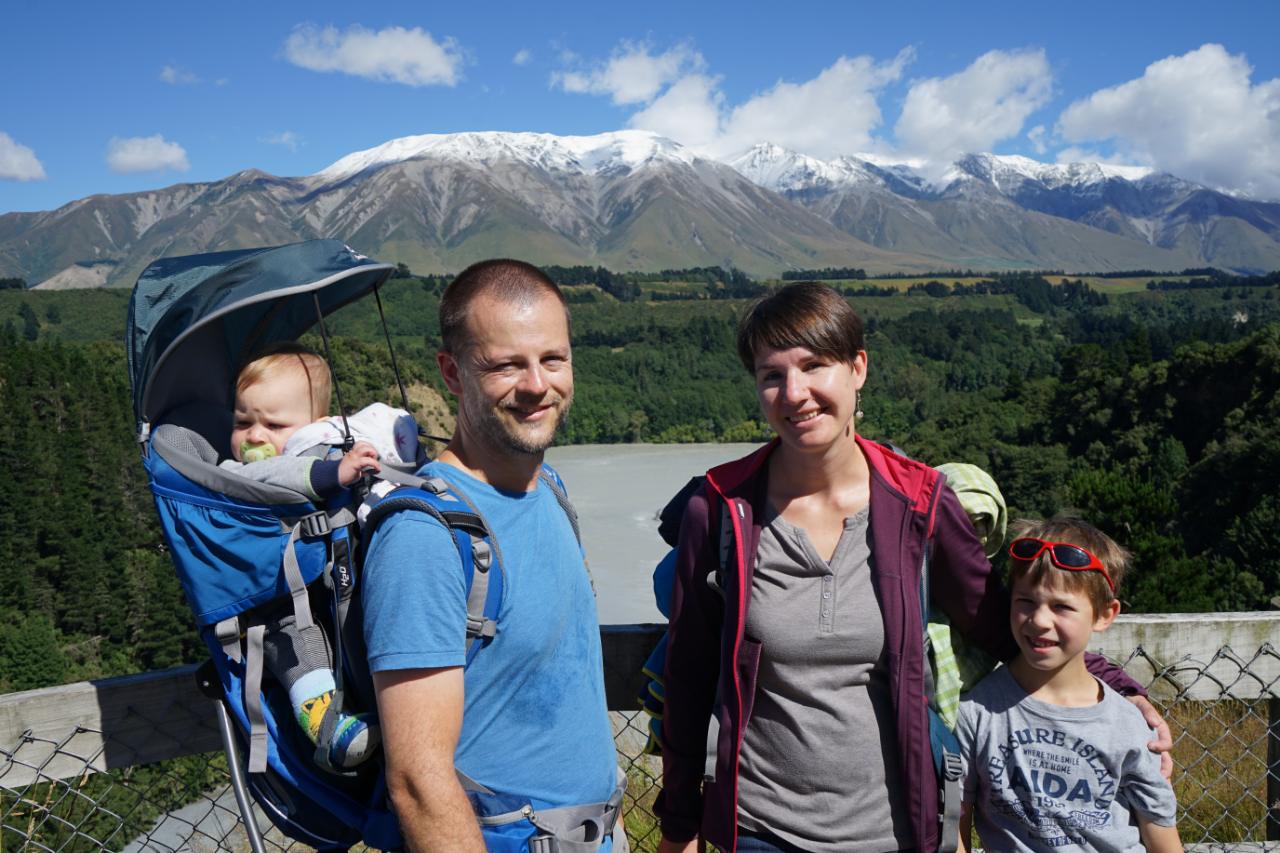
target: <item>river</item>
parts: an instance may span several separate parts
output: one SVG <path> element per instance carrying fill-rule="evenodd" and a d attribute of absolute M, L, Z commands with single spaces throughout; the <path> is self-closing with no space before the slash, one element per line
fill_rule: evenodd
<path fill-rule="evenodd" d="M 712 466 L 744 455 L 759 446 L 751 444 L 619 444 L 611 445 L 577 445 L 551 448 L 546 459 L 562 475 L 580 518 L 583 543 L 596 587 L 601 624 L 665 621 L 654 604 L 652 573 L 655 565 L 668 549 L 657 534 L 657 513 L 691 476 L 703 473 Z"/>

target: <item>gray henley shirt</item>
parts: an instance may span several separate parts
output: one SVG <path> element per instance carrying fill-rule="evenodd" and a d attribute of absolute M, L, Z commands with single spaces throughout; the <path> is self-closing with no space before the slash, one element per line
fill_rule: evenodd
<path fill-rule="evenodd" d="M 912 838 L 898 764 L 893 711 L 889 692 L 882 613 L 871 583 L 869 510 L 847 519 L 830 563 L 821 559 L 804 530 L 790 525 L 770 507 L 759 546 L 745 628 L 749 654 L 760 651 L 756 689 L 743 740 L 739 770 L 739 824 L 747 829 L 768 831 L 804 849 L 826 853 L 883 853 L 909 847 Z"/>

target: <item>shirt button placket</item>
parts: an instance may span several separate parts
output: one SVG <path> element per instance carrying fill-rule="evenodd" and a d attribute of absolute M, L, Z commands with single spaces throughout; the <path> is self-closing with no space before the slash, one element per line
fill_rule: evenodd
<path fill-rule="evenodd" d="M 821 614 L 820 629 L 822 633 L 834 633 L 834 625 L 833 611 L 834 607 L 834 578 L 833 574 L 825 574 L 822 581 L 821 604 L 820 610 Z"/>

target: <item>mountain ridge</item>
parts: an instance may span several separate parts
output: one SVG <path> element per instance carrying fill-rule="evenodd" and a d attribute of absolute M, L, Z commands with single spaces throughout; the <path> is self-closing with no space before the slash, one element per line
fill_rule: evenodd
<path fill-rule="evenodd" d="M 823 161 L 764 142 L 721 163 L 649 131 L 626 130 L 588 136 L 490 131 L 403 137 L 342 157 L 313 175 L 282 178 L 251 167 L 219 181 L 189 183 L 128 194 L 87 196 L 50 212 L 0 214 L 0 273 L 58 285 L 97 278 L 66 274 L 71 267 L 110 263 L 105 284 L 128 285 L 156 257 L 337 235 L 367 254 L 426 272 L 450 271 L 493 254 L 516 255 L 541 263 L 603 265 L 618 270 L 720 265 L 766 276 L 797 268 L 858 265 L 874 272 L 924 272 L 943 268 L 1107 270 L 1140 268 L 1170 270 L 1209 265 L 1246 272 L 1280 268 L 1280 204 L 1236 198 L 1155 170 L 1092 163 L 1050 164 L 1008 155 L 972 154 L 946 166 L 857 154 Z"/>
<path fill-rule="evenodd" d="M 904 163 L 889 164 L 848 156 L 825 162 L 771 145 L 758 145 L 730 161 L 747 176 L 827 218 L 842 229 L 876 245 L 916 251 L 922 246 L 949 253 L 984 247 L 1009 261 L 1033 255 L 1054 268 L 1053 260 L 1081 263 L 1092 256 L 1143 265 L 1141 259 L 1152 254 L 1189 261 L 1192 266 L 1212 265 L 1241 272 L 1260 272 L 1280 266 L 1280 204 L 1238 198 L 1153 169 L 1092 163 L 1046 164 L 1023 157 L 988 154 L 967 154 L 935 178 L 937 170 Z M 888 222 L 897 224 L 894 239 L 878 236 Z M 1083 251 L 1062 251 L 1073 244 Z"/>

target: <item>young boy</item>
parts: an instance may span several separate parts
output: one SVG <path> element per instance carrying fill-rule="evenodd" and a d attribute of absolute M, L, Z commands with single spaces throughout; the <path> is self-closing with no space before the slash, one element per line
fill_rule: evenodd
<path fill-rule="evenodd" d="M 1174 819 L 1176 804 L 1170 784 L 1160 774 L 1160 758 L 1145 747 L 1152 735 L 1137 708 L 1088 673 L 1083 656 L 1093 632 L 1107 630 L 1121 608 L 1115 592 L 1129 555 L 1106 535 L 1078 519 L 1056 518 L 1041 522 L 1019 522 L 1010 545 L 1012 601 L 1010 626 L 1022 654 L 987 677 L 962 698 L 957 732 L 965 765 L 964 805 L 959 848 L 967 851 L 972 819 L 976 813 L 978 835 L 988 851 L 1039 851 L 1054 848 L 1109 851 L 1182 851 Z"/>
<path fill-rule="evenodd" d="M 331 383 L 328 366 L 318 354 L 295 344 L 280 345 L 246 365 L 237 378 L 233 432 L 230 439 L 232 458 L 219 466 L 258 481 L 292 489 L 315 501 L 329 497 L 358 480 L 365 469 L 380 470 L 377 451 L 367 442 L 358 442 L 339 459 L 330 460 L 314 456 L 282 455 L 291 436 L 300 429 L 325 418 L 330 405 Z M 313 744 L 318 742 L 321 726 L 337 688 L 327 636 L 319 626 L 297 629 L 291 612 L 270 623 L 264 642 L 264 657 L 268 668 L 286 690 L 299 723 Z M 380 741 L 377 725 L 362 714 L 349 715 L 336 708 L 338 716 L 327 751 L 327 765 L 339 769 L 351 769 L 366 760 Z"/>

